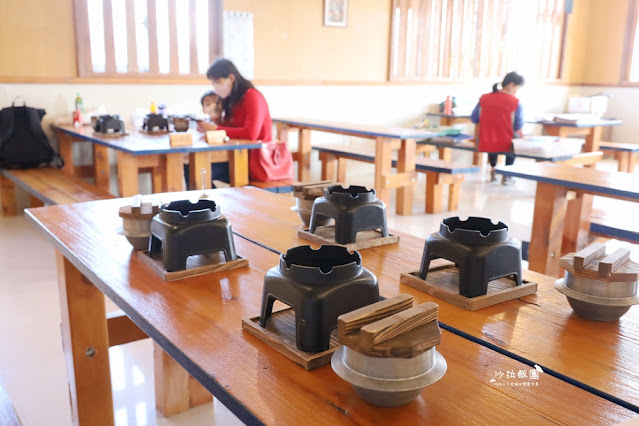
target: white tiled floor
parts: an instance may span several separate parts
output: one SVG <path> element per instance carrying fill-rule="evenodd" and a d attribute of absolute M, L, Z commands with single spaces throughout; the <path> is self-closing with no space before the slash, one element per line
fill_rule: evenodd
<path fill-rule="evenodd" d="M 62 351 L 59 326 L 60 316 L 53 247 L 21 216 L 9 218 L 0 218 L 0 378 L 25 425 L 69 425 L 70 419 L 65 363 Z M 227 424 L 241 423 L 219 401 L 170 418 L 164 418 L 157 413 L 154 406 L 154 388 L 152 370 L 152 346 L 150 339 L 112 348 L 110 352 L 116 421 L 118 425 L 180 425 Z M 485 182 L 486 173 L 468 176 L 462 187 L 459 211 L 452 214 L 463 216 L 477 215 L 507 222 L 513 235 L 518 239 L 529 240 L 533 212 L 535 183 L 519 179 L 514 186 L 506 187 Z M 389 228 L 424 237 L 437 230 L 441 219 L 452 215 L 448 213 L 433 215 L 424 214 L 424 177 L 420 176 L 419 191 L 415 192 L 414 209 L 415 215 L 408 217 L 389 215 Z M 350 162 L 348 184 L 372 185 L 372 165 Z M 313 177 L 319 179 L 319 164 L 313 161 Z M 115 306 L 107 300 L 107 311 L 116 310 Z M 614 163 L 609 163 L 604 168 L 614 168 Z M 389 211 L 395 211 L 392 202 Z"/>

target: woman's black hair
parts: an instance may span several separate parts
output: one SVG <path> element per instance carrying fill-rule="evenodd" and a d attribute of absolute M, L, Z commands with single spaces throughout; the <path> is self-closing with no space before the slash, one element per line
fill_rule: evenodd
<path fill-rule="evenodd" d="M 220 78 L 226 78 L 232 74 L 235 78 L 231 94 L 222 100 L 222 106 L 224 113 L 225 120 L 230 120 L 232 107 L 238 102 L 240 101 L 248 89 L 254 88 L 253 84 L 242 76 L 232 62 L 223 58 L 217 58 L 212 64 L 207 71 L 206 75 L 208 79 L 212 80 Z"/>
<path fill-rule="evenodd" d="M 202 95 L 201 100 L 201 105 L 204 106 L 204 101 L 207 97 L 212 96 L 217 97 L 219 98 L 217 94 L 212 90 L 209 90 Z"/>
<path fill-rule="evenodd" d="M 507 73 L 501 84 L 502 88 L 506 86 L 511 83 L 513 83 L 517 86 L 523 86 L 525 82 L 524 77 L 514 71 Z M 494 84 L 492 89 L 493 93 L 498 91 L 499 83 Z"/>

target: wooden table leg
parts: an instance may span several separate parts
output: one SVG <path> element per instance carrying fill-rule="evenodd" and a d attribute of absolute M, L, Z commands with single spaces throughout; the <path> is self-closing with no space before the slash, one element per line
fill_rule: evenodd
<path fill-rule="evenodd" d="M 345 184 L 346 182 L 347 163 L 347 159 L 345 158 L 338 158 L 337 161 L 337 182 Z"/>
<path fill-rule="evenodd" d="M 210 156 L 208 151 L 202 151 L 200 152 L 193 152 L 189 154 L 189 187 L 191 190 L 210 189 L 212 188 L 211 179 L 211 165 Z M 202 169 L 206 170 L 205 181 L 202 180 Z"/>
<path fill-rule="evenodd" d="M 45 206 L 44 202 L 32 195 L 30 197 L 30 207 L 32 208 L 41 207 Z"/>
<path fill-rule="evenodd" d="M 108 192 L 110 187 L 110 173 L 108 153 L 108 148 L 102 145 L 93 143 L 93 157 L 95 176 L 96 186 Z"/>
<path fill-rule="evenodd" d="M 590 132 L 586 136 L 584 146 L 584 152 L 592 152 L 599 151 L 600 141 L 601 140 L 602 128 L 601 126 L 595 126 L 597 127 L 592 127 Z"/>
<path fill-rule="evenodd" d="M 383 201 L 388 207 L 390 203 L 390 191 L 387 187 L 386 177 L 390 176 L 392 165 L 392 151 L 391 140 L 386 138 L 378 137 L 376 141 L 375 170 L 375 177 L 374 182 L 377 198 Z"/>
<path fill-rule="evenodd" d="M 301 183 L 309 182 L 311 178 L 310 172 L 311 150 L 311 131 L 308 129 L 300 129 L 299 133 L 298 152 L 298 181 L 303 182 Z"/>
<path fill-rule="evenodd" d="M 561 275 L 559 263 L 562 247 L 562 239 L 567 206 L 567 189 L 556 185 L 537 182 L 537 186 L 531 240 L 529 250 L 529 269 L 546 275 L 557 276 Z"/>
<path fill-rule="evenodd" d="M 212 402 L 212 394 L 208 391 L 171 357 L 155 342 L 153 342 L 154 350 L 154 373 L 155 387 L 156 407 L 165 418 L 188 410 L 193 407 Z"/>
<path fill-rule="evenodd" d="M 119 196 L 122 197 L 130 197 L 139 193 L 138 172 L 138 164 L 137 157 L 122 151 L 117 151 L 117 172 Z"/>
<path fill-rule="evenodd" d="M 85 276 L 57 250 L 56 255 L 61 312 L 63 347 L 65 353 L 73 424 L 77 425 L 94 424 L 114 424 L 113 402 L 109 368 L 108 337 L 104 296 Z"/>
<path fill-rule="evenodd" d="M 566 217 L 571 219 L 564 224 L 562 248 L 560 256 L 564 255 L 571 252 L 576 252 L 581 250 L 587 246 L 589 242 L 590 224 L 592 210 L 593 196 L 589 194 L 578 193 L 575 199 L 569 200 L 567 204 Z"/>
<path fill-rule="evenodd" d="M 17 210 L 15 192 L 15 186 L 14 182 L 4 176 L 0 174 L 0 198 L 2 205 L 2 212 L 3 216 L 17 216 Z"/>
<path fill-rule="evenodd" d="M 62 169 L 65 173 L 72 175 L 74 174 L 73 148 L 72 150 L 73 142 L 72 137 L 67 133 L 58 130 L 57 133 L 58 145 L 58 149 L 60 154 L 64 160 L 65 163 Z"/>
<path fill-rule="evenodd" d="M 163 161 L 165 170 L 164 177 L 164 186 L 168 192 L 177 192 L 185 190 L 184 183 L 183 162 L 182 157 L 182 153 L 170 153 L 164 155 L 164 159 Z"/>
<path fill-rule="evenodd" d="M 229 162 L 230 185 L 233 187 L 239 187 L 249 185 L 249 149 L 242 149 L 240 150 L 232 150 Z"/>
<path fill-rule="evenodd" d="M 398 153 L 397 170 L 398 174 L 409 173 L 414 173 L 416 165 L 416 143 L 414 139 L 403 139 Z M 411 181 L 411 184 L 399 187 L 397 190 L 396 209 L 397 214 L 402 215 L 412 215 L 413 193 L 415 181 Z"/>

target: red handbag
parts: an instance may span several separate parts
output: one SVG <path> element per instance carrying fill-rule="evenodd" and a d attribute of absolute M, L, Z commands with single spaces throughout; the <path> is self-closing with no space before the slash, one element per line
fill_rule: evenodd
<path fill-rule="evenodd" d="M 275 141 L 270 142 L 263 142 L 261 148 L 257 149 L 253 149 L 249 151 L 249 168 L 251 179 L 264 182 L 287 179 L 292 179 L 294 174 L 293 169 L 293 162 L 291 153 L 289 151 L 286 143 L 282 143 Z"/>

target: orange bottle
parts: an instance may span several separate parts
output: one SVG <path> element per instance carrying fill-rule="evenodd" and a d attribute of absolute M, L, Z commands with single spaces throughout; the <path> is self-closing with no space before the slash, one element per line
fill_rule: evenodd
<path fill-rule="evenodd" d="M 448 95 L 444 103 L 444 114 L 448 115 L 452 115 L 453 113 L 453 104 L 452 97 Z"/>

